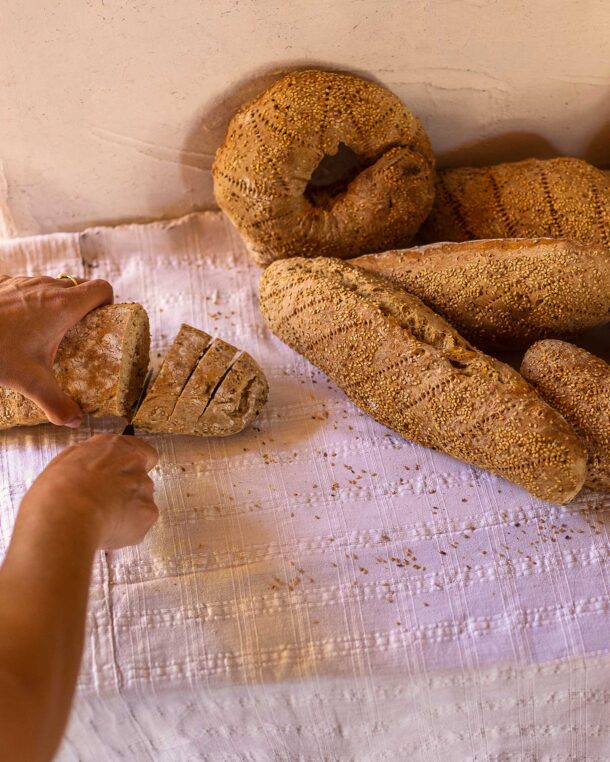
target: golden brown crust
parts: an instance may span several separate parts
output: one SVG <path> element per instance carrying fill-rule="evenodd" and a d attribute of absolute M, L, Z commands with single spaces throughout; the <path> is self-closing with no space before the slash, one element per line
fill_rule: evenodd
<path fill-rule="evenodd" d="M 269 326 L 280 338 L 326 372 L 354 402 L 380 422 L 408 438 L 504 476 L 542 499 L 562 503 L 571 499 L 583 485 L 586 465 L 583 446 L 567 422 L 547 405 L 514 369 L 474 349 L 447 322 L 427 308 L 418 298 L 383 279 L 335 259 L 298 259 L 276 262 L 264 272 L 260 285 L 260 307 Z"/>
<path fill-rule="evenodd" d="M 115 304 L 98 308 L 90 313 L 66 334 L 59 347 L 53 367 L 53 372 L 63 390 L 76 401 L 84 412 L 96 416 L 128 416 L 135 402 L 148 365 L 150 344 L 148 317 L 142 306 L 137 304 Z M 35 404 L 17 392 L 0 388 L 0 428 L 9 428 L 13 426 L 38 424 L 47 422 L 46 416 Z"/>
<path fill-rule="evenodd" d="M 439 171 L 437 178 L 436 197 L 432 211 L 419 232 L 419 237 L 423 242 L 460 241 L 478 239 L 547 237 L 576 239 L 583 242 L 610 246 L 610 187 L 603 173 L 585 161 L 569 157 L 547 160 L 529 160 L 479 168 L 468 167 Z"/>
<path fill-rule="evenodd" d="M 443 316 L 476 345 L 501 349 L 525 346 L 542 337 L 566 336 L 610 322 L 610 250 L 600 245 L 553 239 L 501 239 L 437 244 L 364 256 L 351 260 L 353 264 L 392 280 L 420 298 L 431 308 Z"/>
<path fill-rule="evenodd" d="M 268 394 L 268 384 L 260 368 L 250 355 L 243 352 L 233 364 L 220 384 L 210 402 L 196 424 L 196 433 L 202 436 L 229 436 L 240 432 L 253 422 L 265 404 Z"/>
<path fill-rule="evenodd" d="M 220 339 L 213 339 L 201 330 L 183 324 L 167 355 L 157 378 L 146 396 L 134 423 L 139 428 L 154 433 L 170 433 L 197 436 L 228 436 L 239 432 L 252 422 L 266 403 L 268 388 L 263 372 L 250 356 Z"/>
<path fill-rule="evenodd" d="M 208 349 L 200 360 L 188 383 L 180 395 L 173 413 L 170 419 L 168 428 L 161 427 L 159 430 L 171 431 L 176 433 L 191 434 L 197 433 L 196 426 L 200 417 L 204 412 L 222 380 L 227 374 L 238 352 L 236 348 L 220 339 L 214 339 Z"/>
<path fill-rule="evenodd" d="M 199 360 L 211 341 L 211 337 L 204 332 L 183 323 L 178 334 L 174 340 L 165 358 L 158 374 L 148 391 L 133 421 L 136 427 L 148 431 L 168 430 L 168 422 L 171 417 L 178 399 L 198 364 Z"/>
<path fill-rule="evenodd" d="M 564 416 L 580 436 L 588 452 L 588 465 L 586 485 L 593 489 L 610 490 L 610 365 L 583 349 L 563 341 L 545 340 L 534 344 L 525 355 L 520 371 L 547 402 Z"/>
<path fill-rule="evenodd" d="M 223 144 L 218 150 L 213 168 L 215 199 L 237 227 L 254 259 L 263 266 L 278 258 L 297 256 L 327 256 L 346 257 L 407 244 L 431 209 L 434 191 L 434 160 L 430 143 L 419 121 L 392 92 L 374 83 L 351 75 L 307 69 L 284 77 L 232 118 Z M 324 157 L 336 155 L 341 145 L 348 146 L 358 157 L 361 170 L 344 191 L 330 197 L 308 193 L 308 181 Z"/>

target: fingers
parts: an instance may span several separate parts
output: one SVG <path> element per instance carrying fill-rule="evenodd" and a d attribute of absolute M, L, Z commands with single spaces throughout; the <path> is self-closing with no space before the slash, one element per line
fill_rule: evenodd
<path fill-rule="evenodd" d="M 136 455 L 141 461 L 146 471 L 150 471 L 158 463 L 158 454 L 156 449 L 138 437 L 128 436 L 124 436 L 117 434 L 98 434 L 88 440 L 85 446 L 93 446 L 97 442 L 103 442 L 113 448 L 120 449 Z"/>
<path fill-rule="evenodd" d="M 83 414 L 77 403 L 64 393 L 51 371 L 43 366 L 32 366 L 24 375 L 26 381 L 20 391 L 41 408 L 51 423 L 67 426 L 71 428 L 77 428 L 82 421 Z"/>
<path fill-rule="evenodd" d="M 76 286 L 67 280 L 57 282 L 64 283 L 69 283 L 70 287 L 66 290 L 65 294 L 67 311 L 66 316 L 70 321 L 72 325 L 77 323 L 87 314 L 95 308 L 108 304 L 112 304 L 114 298 L 112 286 L 106 280 L 92 280 L 81 282 Z"/>
<path fill-rule="evenodd" d="M 146 471 L 150 471 L 158 462 L 158 454 L 156 449 L 138 437 L 121 437 L 122 440 L 127 440 L 126 444 L 127 444 L 136 450 L 143 459 Z"/>

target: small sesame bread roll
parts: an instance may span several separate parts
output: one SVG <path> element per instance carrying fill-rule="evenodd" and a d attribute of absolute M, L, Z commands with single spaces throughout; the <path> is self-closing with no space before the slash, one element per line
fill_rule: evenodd
<path fill-rule="evenodd" d="M 386 280 L 337 259 L 309 259 L 297 258 L 276 262 L 264 272 L 260 284 L 260 307 L 270 329 L 281 339 L 324 371 L 359 406 L 376 420 L 409 439 L 499 474 L 548 502 L 565 503 L 575 496 L 585 482 L 586 452 L 574 431 L 512 368 L 474 349 L 457 331 L 414 296 Z"/>
<path fill-rule="evenodd" d="M 564 157 L 550 160 L 530 160 L 487 167 L 448 169 L 438 173 L 434 207 L 418 235 L 423 242 L 458 241 L 477 239 L 550 237 L 575 239 L 584 242 L 610 246 L 610 186 L 602 171 L 577 158 Z"/>
<path fill-rule="evenodd" d="M 521 366 L 521 372 L 547 402 L 562 414 L 578 433 L 588 452 L 586 486 L 596 490 L 610 490 L 610 365 L 583 349 L 562 341 L 546 340 L 534 344 L 526 353 Z"/>
<path fill-rule="evenodd" d="M 341 258 L 407 245 L 431 209 L 434 193 L 434 160 L 430 142 L 420 122 L 393 93 L 374 83 L 355 76 L 308 69 L 287 75 L 242 109 L 232 118 L 224 141 L 217 152 L 213 168 L 215 198 L 238 229 L 255 261 L 264 266 L 276 259 L 295 256 L 332 256 Z M 343 149 L 351 150 L 355 163 L 350 174 L 330 186 L 319 187 L 312 181 L 324 158 L 335 156 Z"/>
<path fill-rule="evenodd" d="M 367 255 L 351 260 L 353 264 L 392 280 L 420 298 L 431 308 L 443 316 L 475 345 L 495 349 L 509 349 L 530 344 L 540 338 L 566 336 L 608 323 L 610 319 L 610 249 L 600 245 L 553 239 L 501 239 L 435 244 L 403 250 Z"/>

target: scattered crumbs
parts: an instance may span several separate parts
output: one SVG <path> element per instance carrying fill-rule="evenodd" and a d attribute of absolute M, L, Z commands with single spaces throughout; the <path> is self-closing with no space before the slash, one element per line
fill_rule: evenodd
<path fill-rule="evenodd" d="M 429 603 L 424 601 L 423 604 L 424 607 L 429 607 L 430 604 Z"/>
<path fill-rule="evenodd" d="M 398 620 L 397 619 L 396 624 L 397 626 L 401 626 L 401 622 Z"/>
<path fill-rule="evenodd" d="M 438 552 L 442 555 L 446 556 L 447 554 L 447 552 L 443 550 L 441 550 Z"/>
<path fill-rule="evenodd" d="M 359 567 L 360 572 L 364 574 L 368 574 L 369 572 L 367 568 L 363 567 Z"/>
<path fill-rule="evenodd" d="M 316 520 L 320 520 L 320 516 L 318 515 L 314 515 L 314 517 Z"/>
<path fill-rule="evenodd" d="M 391 538 L 390 538 L 388 534 L 385 531 L 381 533 L 381 540 L 385 542 L 389 542 Z"/>
<path fill-rule="evenodd" d="M 335 567 L 333 568 L 338 568 L 338 566 L 335 562 L 331 562 L 331 566 Z"/>
<path fill-rule="evenodd" d="M 460 500 L 464 503 L 468 502 L 467 499 L 468 498 L 463 498 Z"/>

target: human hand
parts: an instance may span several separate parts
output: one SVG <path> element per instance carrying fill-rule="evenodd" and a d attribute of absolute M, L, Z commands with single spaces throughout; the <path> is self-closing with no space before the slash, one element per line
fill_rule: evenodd
<path fill-rule="evenodd" d="M 158 458 L 156 450 L 139 438 L 122 436 L 117 434 L 99 434 L 79 445 L 67 448 L 53 460 L 36 480 L 23 499 L 22 510 L 26 511 L 37 506 L 42 508 L 42 515 L 53 508 L 62 511 L 63 518 L 75 516 L 94 531 L 97 548 L 116 549 L 141 542 L 158 517 L 158 510 L 154 501 L 152 480 L 147 473 L 156 465 Z"/>
<path fill-rule="evenodd" d="M 38 405 L 52 423 L 76 428 L 80 425 L 83 415 L 77 403 L 63 392 L 52 373 L 52 367 L 60 342 L 67 331 L 93 309 L 113 302 L 113 291 L 110 284 L 102 280 L 81 281 L 76 287 L 70 280 L 47 277 L 12 277 L 0 275 L 0 386 L 8 387 L 23 394 Z"/>

